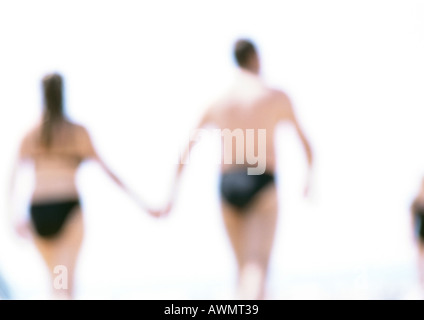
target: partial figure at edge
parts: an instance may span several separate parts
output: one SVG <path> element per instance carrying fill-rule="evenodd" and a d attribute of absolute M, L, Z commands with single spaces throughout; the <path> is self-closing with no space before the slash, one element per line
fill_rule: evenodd
<path fill-rule="evenodd" d="M 410 209 L 411 215 L 411 228 L 413 236 L 413 240 L 417 248 L 417 254 L 418 252 L 417 261 L 417 268 L 419 279 L 420 285 L 424 294 L 424 178 L 422 178 L 420 189 L 415 197 Z"/>

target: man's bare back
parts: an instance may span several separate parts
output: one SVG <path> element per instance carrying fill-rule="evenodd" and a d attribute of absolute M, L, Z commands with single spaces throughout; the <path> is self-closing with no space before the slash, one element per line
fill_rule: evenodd
<path fill-rule="evenodd" d="M 226 140 L 225 133 L 223 135 L 222 170 L 226 171 L 237 166 L 255 166 L 263 163 L 266 167 L 266 172 L 274 172 L 276 164 L 275 153 L 275 132 L 277 125 L 283 121 L 290 121 L 297 127 L 297 123 L 295 119 L 290 101 L 286 94 L 281 91 L 268 87 L 259 77 L 248 72 L 240 71 L 236 77 L 236 81 L 226 93 L 219 99 L 212 106 L 206 113 L 200 126 L 213 125 L 226 132 L 233 135 Z M 240 146 L 239 140 L 235 139 L 232 143 L 228 143 L 235 135 L 236 130 L 241 130 L 244 134 L 245 145 Z M 257 163 L 251 163 L 248 158 L 248 152 L 253 153 L 257 156 Z M 254 139 L 250 139 L 246 130 L 251 130 L 254 134 Z M 225 160 L 228 153 L 232 153 L 231 162 Z M 260 131 L 264 132 L 266 139 L 260 139 Z M 237 163 L 236 159 L 244 159 Z"/>

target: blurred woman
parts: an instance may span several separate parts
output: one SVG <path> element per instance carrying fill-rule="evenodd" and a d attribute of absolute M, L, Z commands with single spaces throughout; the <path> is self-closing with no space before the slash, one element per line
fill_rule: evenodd
<path fill-rule="evenodd" d="M 51 283 L 54 297 L 67 299 L 74 297 L 74 277 L 76 264 L 83 238 L 84 231 L 83 218 L 80 197 L 76 185 L 76 173 L 82 162 L 89 159 L 97 162 L 117 185 L 124 190 L 138 202 L 137 198 L 105 164 L 96 151 L 89 134 L 86 128 L 68 120 L 64 113 L 63 98 L 63 78 L 59 73 L 47 74 L 42 80 L 43 100 L 44 105 L 41 121 L 25 135 L 21 143 L 18 157 L 13 174 L 11 190 L 20 164 L 25 161 L 31 161 L 35 171 L 35 185 L 31 196 L 30 219 L 29 225 L 34 242 L 48 268 L 52 279 Z M 22 224 L 19 229 L 22 233 Z"/>

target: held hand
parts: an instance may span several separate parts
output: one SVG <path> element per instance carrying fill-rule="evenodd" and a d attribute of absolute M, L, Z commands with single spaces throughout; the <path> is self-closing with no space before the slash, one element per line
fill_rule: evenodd
<path fill-rule="evenodd" d="M 312 175 L 311 177 L 311 172 L 308 172 L 307 178 L 305 183 L 304 192 L 303 190 L 303 195 L 305 198 L 309 198 L 310 197 L 311 185 Z"/>
<path fill-rule="evenodd" d="M 309 198 L 310 192 L 310 187 L 308 182 L 305 186 L 304 190 L 303 195 L 305 198 Z"/>
<path fill-rule="evenodd" d="M 162 212 L 162 216 L 166 217 L 170 215 L 169 214 L 173 207 L 173 202 L 169 202 L 165 208 L 164 208 Z"/>
<path fill-rule="evenodd" d="M 151 208 L 147 210 L 151 216 L 157 218 L 161 218 L 168 217 L 170 212 L 173 208 L 176 197 L 177 189 L 178 182 L 177 184 L 178 179 L 173 183 L 172 188 L 170 191 L 169 199 L 167 203 L 163 208 L 159 209 L 153 209 Z"/>
<path fill-rule="evenodd" d="M 305 184 L 303 192 L 303 196 L 306 198 L 310 199 L 311 198 L 311 194 L 314 190 L 314 186 L 315 182 L 314 179 L 313 168 L 311 164 L 308 168 L 308 172 L 307 172 Z"/>
<path fill-rule="evenodd" d="M 150 214 L 152 214 L 153 210 L 152 210 L 148 207 L 144 201 L 139 195 L 132 191 L 127 190 L 127 192 L 132 200 L 137 204 L 142 211 L 146 211 Z"/>
<path fill-rule="evenodd" d="M 162 210 L 150 208 L 146 206 L 144 202 L 140 200 L 138 200 L 137 203 L 140 207 L 141 210 L 146 212 L 151 216 L 155 218 L 159 218 L 163 216 Z"/>
<path fill-rule="evenodd" d="M 153 217 L 160 218 L 168 217 L 170 212 L 171 211 L 173 206 L 171 202 L 170 202 L 163 208 L 159 210 L 149 210 L 149 212 Z"/>
<path fill-rule="evenodd" d="M 152 217 L 156 218 L 160 218 L 162 216 L 162 212 L 161 210 L 153 209 L 149 209 L 148 212 Z"/>
<path fill-rule="evenodd" d="M 175 201 L 177 196 L 177 183 L 174 183 L 173 188 L 171 191 L 170 196 L 168 202 L 165 207 L 164 206 L 162 210 L 160 210 L 160 217 L 168 217 L 170 213 L 174 206 Z"/>
<path fill-rule="evenodd" d="M 155 218 L 161 218 L 168 217 L 170 212 L 171 211 L 173 206 L 171 202 L 161 209 L 153 209 L 151 208 L 147 210 L 150 215 Z"/>

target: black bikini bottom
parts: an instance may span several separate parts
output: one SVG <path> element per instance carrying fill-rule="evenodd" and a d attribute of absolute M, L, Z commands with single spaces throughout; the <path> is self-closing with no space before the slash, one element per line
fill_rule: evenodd
<path fill-rule="evenodd" d="M 78 200 L 70 200 L 68 201 L 39 203 L 31 205 L 31 210 L 30 210 L 32 222 L 38 235 L 44 238 L 52 238 L 59 235 L 65 224 L 71 215 L 72 213 L 76 212 L 75 208 L 79 206 L 80 204 Z"/>

